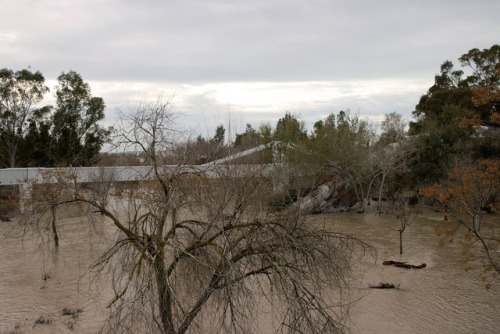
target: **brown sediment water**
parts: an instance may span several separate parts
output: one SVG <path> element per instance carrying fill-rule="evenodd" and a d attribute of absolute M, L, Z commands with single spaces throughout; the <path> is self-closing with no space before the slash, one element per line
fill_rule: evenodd
<path fill-rule="evenodd" d="M 355 282 L 353 291 L 366 292 L 368 285 L 383 282 L 399 285 L 399 289 L 387 290 L 370 289 L 359 302 L 351 307 L 351 329 L 353 333 L 497 333 L 500 328 L 500 282 L 494 282 L 491 289 L 487 290 L 485 284 L 480 278 L 480 269 L 465 271 L 465 265 L 460 256 L 461 252 L 460 245 L 456 243 L 441 245 L 435 233 L 435 226 L 442 223 L 442 218 L 439 214 L 427 213 L 418 218 L 403 234 L 404 254 L 399 256 L 399 240 L 398 223 L 392 216 L 372 214 L 356 214 L 350 213 L 324 216 L 325 223 L 336 229 L 342 229 L 351 234 L 376 247 L 378 253 L 376 261 L 365 258 L 360 265 L 362 272 L 361 278 Z M 384 260 L 405 261 L 409 263 L 426 263 L 426 269 L 407 269 L 381 265 Z"/>
<path fill-rule="evenodd" d="M 351 306 L 349 323 L 352 333 L 498 333 L 500 326 L 500 283 L 493 283 L 492 289 L 486 290 L 477 270 L 466 272 L 460 257 L 460 247 L 455 244 L 440 246 L 434 232 L 435 225 L 440 223 L 440 216 L 427 215 L 419 219 L 404 232 L 404 254 L 399 256 L 399 235 L 397 231 L 397 222 L 389 215 L 342 213 L 310 216 L 312 220 L 329 228 L 356 236 L 377 249 L 377 258 L 365 257 L 357 264 L 359 277 L 353 281 L 351 292 L 354 300 L 361 298 Z M 25 234 L 14 222 L 0 222 L 0 333 L 97 333 L 107 317 L 106 303 L 111 299 L 104 276 L 102 281 L 86 273 L 88 267 L 108 242 L 109 229 L 104 222 L 96 230 L 90 229 L 84 218 L 62 219 L 59 225 L 61 246 L 57 252 L 48 244 L 47 233 L 43 233 L 45 243 L 40 243 L 40 235 Z M 428 264 L 424 269 L 405 269 L 382 265 L 383 261 L 389 259 Z M 384 282 L 399 285 L 399 289 L 383 290 L 369 289 L 369 285 Z M 64 308 L 82 311 L 76 317 L 62 314 Z M 48 318 L 50 323 L 39 323 Z"/>

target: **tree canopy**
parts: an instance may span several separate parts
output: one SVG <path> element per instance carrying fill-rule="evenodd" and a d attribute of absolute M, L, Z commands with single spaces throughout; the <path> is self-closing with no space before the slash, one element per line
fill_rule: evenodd
<path fill-rule="evenodd" d="M 8 69 L 0 69 L 0 162 L 5 167 L 35 166 L 40 167 L 63 166 L 73 165 L 80 166 L 88 166 L 95 162 L 101 148 L 109 136 L 110 132 L 98 123 L 104 118 L 105 103 L 101 97 L 92 97 L 88 83 L 84 82 L 80 74 L 73 71 L 61 74 L 58 78 L 58 85 L 55 92 L 56 100 L 56 106 L 39 106 L 49 89 L 45 85 L 45 78 L 39 71 L 33 72 L 29 69 L 25 69 L 15 72 Z"/>
<path fill-rule="evenodd" d="M 58 78 L 58 85 L 56 93 L 57 100 L 55 113 L 52 118 L 53 125 L 52 129 L 53 149 L 53 157 L 55 164 L 67 166 L 68 165 L 79 165 L 84 166 L 89 165 L 93 162 L 93 158 L 96 157 L 110 132 L 98 124 L 104 117 L 105 105 L 103 99 L 99 97 L 92 97 L 88 83 L 84 82 L 81 76 L 72 70 L 70 72 L 61 74 Z"/>
<path fill-rule="evenodd" d="M 1 164 L 5 167 L 15 167 L 19 165 L 18 156 L 18 149 L 23 139 L 36 123 L 41 121 L 49 111 L 48 107 L 37 108 L 38 103 L 42 101 L 43 97 L 49 90 L 45 85 L 45 78 L 39 71 L 33 72 L 28 69 L 23 69 L 15 72 L 5 68 L 0 70 L 0 159 Z"/>
<path fill-rule="evenodd" d="M 471 72 L 466 77 L 464 71 L 455 69 L 452 61 L 446 61 L 441 65 L 440 73 L 435 76 L 435 82 L 421 98 L 413 113 L 416 120 L 410 123 L 410 135 L 419 135 L 418 145 L 420 157 L 414 171 L 418 178 L 434 181 L 444 176 L 449 169 L 448 162 L 468 156 L 475 159 L 484 158 L 494 158 L 500 156 L 499 136 L 497 131 L 490 127 L 497 128 L 500 124 L 499 108 L 500 98 L 499 88 L 500 76 L 500 45 L 494 45 L 488 49 L 473 49 L 459 58 L 460 64 Z M 482 134 L 478 135 L 479 126 L 487 126 Z"/>

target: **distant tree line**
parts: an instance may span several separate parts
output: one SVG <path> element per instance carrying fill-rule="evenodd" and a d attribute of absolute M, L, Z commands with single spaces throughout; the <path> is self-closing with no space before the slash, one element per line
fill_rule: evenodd
<path fill-rule="evenodd" d="M 369 165 L 376 162 L 376 156 L 382 156 L 383 148 L 395 143 L 411 141 L 412 153 L 406 155 L 407 165 L 405 169 L 399 169 L 406 175 L 398 175 L 397 180 L 415 188 L 419 185 L 431 184 L 445 177 L 454 167 L 483 159 L 500 159 L 500 45 L 494 45 L 485 50 L 473 49 L 460 57 L 459 61 L 463 69 L 455 69 L 453 63 L 447 60 L 441 65 L 440 72 L 434 77 L 434 83 L 420 99 L 413 112 L 414 119 L 409 122 L 396 112 L 387 113 L 378 132 L 371 122 L 347 111 L 332 113 L 315 123 L 311 132 L 306 131 L 303 121 L 297 116 L 287 112 L 284 117 L 280 118 L 274 128 L 268 122 L 255 126 L 247 124 L 244 132 L 236 134 L 235 140 L 227 149 L 242 150 L 274 141 L 292 143 L 309 151 L 314 160 L 321 163 L 334 163 L 354 174 L 362 173 L 369 183 Z M 212 159 L 228 153 L 222 150 L 219 141 L 217 150 L 204 148 L 203 152 L 213 152 Z"/>
<path fill-rule="evenodd" d="M 467 76 L 450 61 L 443 62 L 434 83 L 420 99 L 413 112 L 414 120 L 409 122 L 396 112 L 387 113 L 378 132 L 373 123 L 346 110 L 330 114 L 314 123 L 312 130 L 308 132 L 300 117 L 288 112 L 273 126 L 267 122 L 257 125 L 247 124 L 245 130 L 228 141 L 223 124 L 218 126 L 212 138 L 197 137 L 180 143 L 174 148 L 175 154 L 164 153 L 172 164 L 202 164 L 247 149 L 275 141 L 284 142 L 282 156 L 297 163 L 305 161 L 319 165 L 334 165 L 343 170 L 357 187 L 358 197 L 368 199 L 373 189 L 394 188 L 430 184 L 443 178 L 457 164 L 480 159 L 500 158 L 500 123 L 499 62 L 500 46 L 494 45 L 486 50 L 473 49 L 459 58 L 460 64 L 469 70 Z M 0 164 L 4 167 L 33 166 L 86 166 L 97 164 L 99 159 L 106 158 L 101 164 L 114 164 L 108 156 L 99 154 L 105 142 L 110 139 L 111 129 L 103 128 L 99 123 L 104 117 L 105 104 L 102 98 L 92 96 L 88 85 L 77 72 L 71 71 L 60 75 L 55 89 L 56 105 L 39 107 L 43 97 L 49 90 L 41 73 L 26 69 L 15 72 L 4 68 L 0 72 Z M 399 143 L 407 142 L 411 138 L 411 152 L 403 152 L 406 168 L 389 168 L 387 147 Z M 272 161 L 272 153 L 269 149 L 242 161 L 266 163 Z M 129 162 L 135 164 L 141 160 L 130 157 Z M 291 143 L 297 149 L 289 150 Z M 407 148 L 399 146 L 400 153 Z M 379 197 L 387 196 L 379 191 Z"/>

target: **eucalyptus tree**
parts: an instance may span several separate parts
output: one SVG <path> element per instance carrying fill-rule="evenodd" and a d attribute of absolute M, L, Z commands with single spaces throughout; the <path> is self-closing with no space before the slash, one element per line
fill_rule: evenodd
<path fill-rule="evenodd" d="M 64 189 L 71 194 L 57 204 L 84 203 L 94 212 L 100 213 L 117 230 L 111 247 L 95 262 L 94 270 L 110 269 L 114 295 L 109 305 L 111 314 L 103 331 L 114 333 L 215 333 L 220 332 L 259 333 L 260 308 L 273 307 L 273 317 L 270 321 L 277 332 L 298 333 L 340 333 L 346 331 L 346 313 L 350 300 L 347 292 L 356 246 L 366 246 L 355 238 L 325 229 L 323 225 L 308 221 L 299 211 L 273 212 L 268 204 L 273 189 L 267 171 L 257 167 L 230 165 L 201 167 L 165 166 L 164 161 L 173 148 L 179 133 L 174 122 L 176 117 L 169 100 L 159 100 L 143 104 L 131 112 L 122 114 L 117 133 L 117 141 L 126 146 L 142 150 L 151 167 L 146 176 L 131 184 L 120 198 L 109 199 L 110 179 L 102 178 L 90 186 L 69 180 Z"/>
<path fill-rule="evenodd" d="M 74 71 L 70 71 L 66 73 L 64 71 L 58 78 L 58 85 L 56 89 L 56 105 L 54 114 L 52 116 L 52 128 L 51 132 L 53 143 L 51 152 L 56 165 L 65 166 L 85 166 L 91 164 L 97 155 L 110 134 L 110 130 L 103 127 L 99 123 L 104 117 L 105 105 L 102 98 L 92 96 L 89 84 L 83 81 L 81 75 Z"/>
<path fill-rule="evenodd" d="M 18 149 L 20 144 L 32 125 L 45 116 L 51 109 L 47 107 L 38 108 L 37 106 L 42 100 L 44 96 L 49 90 L 45 85 L 45 78 L 39 71 L 33 72 L 29 69 L 20 70 L 15 72 L 9 69 L 0 69 L 0 147 L 1 151 L 0 158 L 0 163 L 5 167 L 15 167 L 19 164 L 17 160 L 18 154 Z"/>
<path fill-rule="evenodd" d="M 500 94 L 499 84 L 500 80 L 500 45 L 494 45 L 488 49 L 472 49 L 459 58 L 460 64 L 473 72 L 466 77 L 463 70 L 455 68 L 451 61 L 446 61 L 441 65 L 440 73 L 435 76 L 434 83 L 421 98 L 413 113 L 416 120 L 410 124 L 410 135 L 420 135 L 417 144 L 419 148 L 419 163 L 414 166 L 414 172 L 419 180 L 435 181 L 446 174 L 453 167 L 448 163 L 465 158 L 493 158 L 498 156 L 500 149 L 495 143 L 499 141 L 496 131 L 491 131 L 485 135 L 478 136 L 476 130 L 481 125 L 496 127 L 500 124 L 499 108 Z"/>
<path fill-rule="evenodd" d="M 470 50 L 459 58 L 460 64 L 464 67 L 468 68 L 473 71 L 464 81 L 471 87 L 473 95 L 472 99 L 475 109 L 473 114 L 468 117 L 475 119 L 476 123 L 498 126 L 500 122 L 500 45 L 496 44 L 487 49 L 480 50 L 476 48 Z"/>

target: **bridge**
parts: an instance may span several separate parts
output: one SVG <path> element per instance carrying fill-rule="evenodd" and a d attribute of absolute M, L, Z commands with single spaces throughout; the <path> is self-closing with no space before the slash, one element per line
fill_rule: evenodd
<path fill-rule="evenodd" d="M 115 167 L 74 167 L 52 168 L 14 168 L 0 169 L 0 186 L 19 186 L 19 205 L 21 213 L 28 212 L 31 208 L 32 188 L 33 184 L 49 183 L 58 181 L 50 175 L 63 174 L 70 175 L 78 183 L 86 183 L 104 179 L 114 182 L 121 182 L 145 180 L 154 178 L 153 166 L 117 166 Z M 162 173 L 188 173 L 203 174 L 210 178 L 216 178 L 233 175 L 249 175 L 257 172 L 269 176 L 275 175 L 283 166 L 279 149 L 282 144 L 278 142 L 273 142 L 261 145 L 202 165 L 166 165 L 160 167 Z M 273 149 L 273 163 L 264 165 L 257 164 L 251 165 L 247 164 L 241 165 L 228 163 L 241 158 L 269 148 Z"/>

